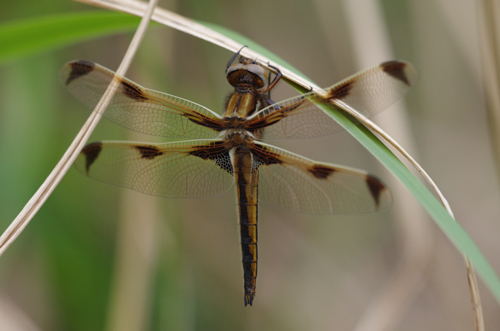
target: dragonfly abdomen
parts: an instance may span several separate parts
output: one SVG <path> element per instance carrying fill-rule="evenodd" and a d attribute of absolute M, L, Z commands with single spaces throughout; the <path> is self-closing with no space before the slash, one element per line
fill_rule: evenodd
<path fill-rule="evenodd" d="M 257 199 L 258 189 L 258 172 L 256 169 L 252 174 L 252 155 L 249 150 L 242 148 L 237 148 L 234 155 L 235 180 L 237 184 L 238 202 L 238 211 L 240 223 L 240 230 L 243 268 L 244 276 L 245 305 L 252 304 L 255 294 L 257 272 L 258 250 L 257 245 L 258 240 L 257 233 L 258 211 Z"/>

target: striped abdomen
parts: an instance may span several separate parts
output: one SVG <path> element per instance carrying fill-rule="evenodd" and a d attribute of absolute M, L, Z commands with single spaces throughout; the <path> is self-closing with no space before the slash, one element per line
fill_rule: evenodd
<path fill-rule="evenodd" d="M 240 227 L 242 254 L 244 277 L 245 305 L 252 304 L 255 294 L 257 271 L 257 262 L 258 258 L 257 249 L 257 216 L 258 208 L 257 204 L 258 182 L 258 172 L 257 168 L 252 174 L 252 154 L 245 148 L 238 147 L 235 151 L 234 158 L 234 170 L 238 196 L 238 210 L 240 222 Z"/>

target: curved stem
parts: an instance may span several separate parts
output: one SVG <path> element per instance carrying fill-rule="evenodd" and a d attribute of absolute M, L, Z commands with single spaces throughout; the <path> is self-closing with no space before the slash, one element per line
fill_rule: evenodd
<path fill-rule="evenodd" d="M 12 244 L 28 224 L 48 198 L 71 166 L 99 122 L 117 87 L 117 82 L 113 81 L 109 86 L 98 104 L 61 159 L 44 182 L 10 225 L 0 237 L 0 257 L 5 251 Z M 151 0 L 148 9 L 145 13 L 138 28 L 117 72 L 118 75 L 124 76 L 129 66 L 148 27 L 151 16 L 158 0 Z"/>

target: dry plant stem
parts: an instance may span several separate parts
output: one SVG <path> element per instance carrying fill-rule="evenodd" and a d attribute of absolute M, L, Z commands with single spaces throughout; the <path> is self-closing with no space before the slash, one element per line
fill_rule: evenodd
<path fill-rule="evenodd" d="M 500 5 L 498 1 L 490 0 L 479 0 L 477 3 L 479 17 L 478 17 L 481 45 L 482 64 L 485 95 L 488 115 L 488 121 L 493 149 L 493 153 L 496 161 L 497 179 L 500 179 L 500 94 L 497 92 L 500 91 L 500 22 Z"/>
<path fill-rule="evenodd" d="M 217 32 L 189 19 L 161 8 L 156 8 L 152 18 L 152 20 L 207 41 L 211 43 L 227 49 L 233 52 L 238 51 L 243 45 Z M 144 2 L 129 0 L 74 0 L 79 2 L 89 4 L 107 9 L 111 9 L 139 16 L 145 11 L 146 5 Z M 325 93 L 321 88 L 286 68 L 273 64 L 280 69 L 284 77 L 308 90 L 312 87 L 315 92 Z M 270 59 L 248 48 L 244 48 L 240 54 L 246 57 L 255 59 L 263 66 L 273 71 L 275 70 L 268 67 L 268 62 L 272 62 Z"/>
<path fill-rule="evenodd" d="M 42 328 L 34 322 L 30 316 L 26 312 L 21 309 L 6 295 L 0 295 L 0 318 L 2 330 L 12 330 L 35 331 L 42 331 Z"/>
<path fill-rule="evenodd" d="M 105 330 L 110 331 L 133 330 L 147 330 L 150 326 L 150 314 L 152 301 L 154 273 L 158 264 L 157 253 L 160 248 L 159 237 L 164 242 L 168 233 L 168 223 L 170 216 L 162 214 L 159 207 L 160 198 L 148 196 L 131 190 L 123 190 L 121 196 L 119 224 L 118 222 L 115 256 L 115 264 L 113 271 L 112 287 L 110 296 Z M 162 33 L 162 38 L 165 50 L 161 55 L 168 60 L 171 56 L 167 54 L 172 50 L 172 39 Z M 142 136 L 136 132 L 128 131 L 126 140 L 139 141 Z M 169 5 L 174 5 L 171 0 Z M 169 34 L 174 31 L 170 29 Z M 171 244 L 171 240 L 166 240 Z"/>
<path fill-rule="evenodd" d="M 500 3 L 495 0 L 478 0 L 477 6 L 481 48 L 482 66 L 486 104 L 486 109 L 488 113 L 488 120 L 494 157 L 496 161 L 497 177 L 500 181 L 500 79 Z M 475 279 L 475 274 L 471 274 L 471 278 Z"/>
<path fill-rule="evenodd" d="M 130 190 L 124 190 L 121 200 L 120 221 L 118 225 L 115 261 L 109 307 L 107 317 L 107 325 L 105 330 L 110 331 L 133 330 L 146 330 L 150 327 L 148 322 L 151 308 L 152 280 L 157 260 L 158 226 L 159 222 L 158 199 Z"/>
<path fill-rule="evenodd" d="M 65 174 L 76 158 L 100 120 L 116 89 L 118 83 L 114 80 L 108 88 L 98 104 L 84 125 L 52 172 L 25 206 L 20 213 L 5 231 L 0 238 L 0 256 L 4 253 L 7 248 L 13 243 L 48 198 Z M 151 0 L 151 1 L 122 62 L 116 74 L 123 76 L 126 72 L 145 33 L 153 10 L 158 0 Z"/>

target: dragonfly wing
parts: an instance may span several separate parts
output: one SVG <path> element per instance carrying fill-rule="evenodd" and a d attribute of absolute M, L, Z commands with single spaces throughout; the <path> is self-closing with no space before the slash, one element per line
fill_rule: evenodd
<path fill-rule="evenodd" d="M 316 93 L 309 93 L 304 95 L 285 100 L 265 108 L 261 111 L 248 119 L 248 127 L 249 131 L 261 129 L 261 139 L 305 138 L 323 136 L 342 130 L 343 128 L 317 106 L 319 100 Z"/>
<path fill-rule="evenodd" d="M 220 116 L 207 108 L 187 100 L 168 94 L 147 89 L 123 77 L 115 76 L 114 72 L 93 62 L 85 61 L 72 61 L 62 67 L 59 73 L 60 81 L 75 97 L 92 109 L 96 106 L 110 84 L 114 79 L 118 84 L 117 90 L 103 115 L 112 121 L 129 129 L 142 133 L 159 136 L 179 138 L 216 138 L 223 129 Z"/>
<path fill-rule="evenodd" d="M 253 168 L 259 168 L 259 187 L 258 200 L 268 204 L 275 205 L 294 212 L 326 214 L 342 214 L 372 212 L 388 207 L 391 203 L 391 195 L 389 190 L 380 180 L 364 171 L 337 165 L 316 162 L 268 144 L 254 142 L 251 149 L 253 157 Z"/>
<path fill-rule="evenodd" d="M 418 82 L 418 72 L 410 63 L 399 61 L 390 61 L 360 72 L 338 83 L 327 89 L 326 98 L 314 92 L 280 102 L 265 108 L 248 119 L 248 129 L 253 130 L 262 129 L 262 139 L 300 138 L 322 136 L 342 130 L 342 127 L 333 120 L 319 108 L 318 104 L 327 103 L 333 100 L 340 100 L 366 116 L 371 117 L 383 111 L 402 97 Z"/>
<path fill-rule="evenodd" d="M 229 153 L 221 140 L 195 140 L 189 141 L 154 144 L 114 141 L 105 141 L 92 143 L 84 147 L 75 163 L 78 170 L 90 177 L 101 181 L 132 189 L 150 195 L 168 197 L 205 197 L 219 195 L 227 191 L 232 186 L 234 173 Z"/>

